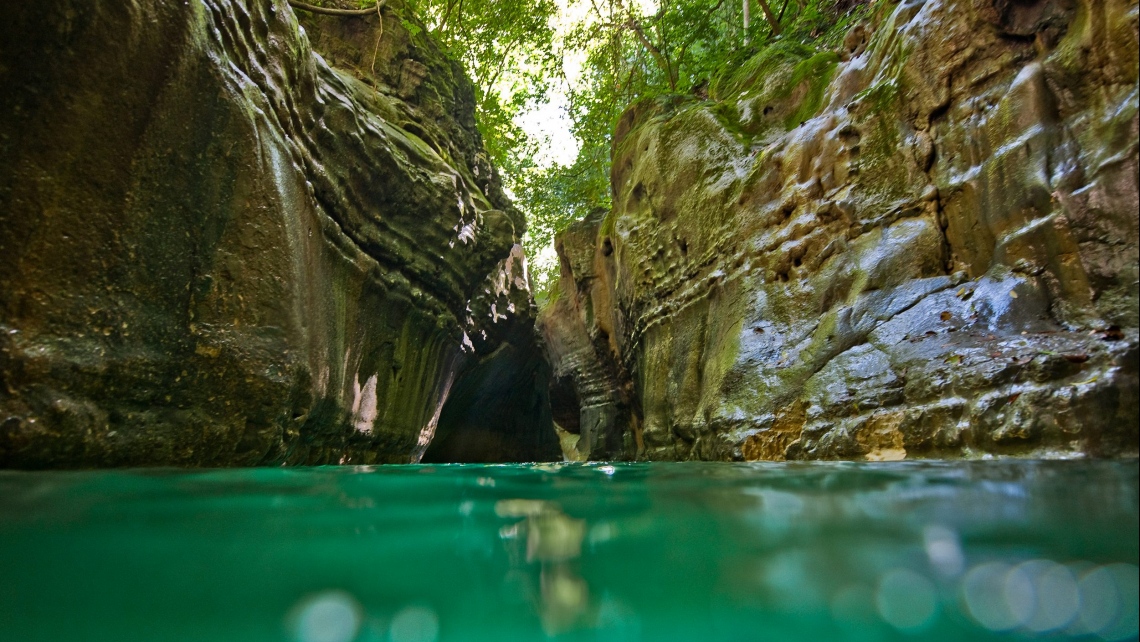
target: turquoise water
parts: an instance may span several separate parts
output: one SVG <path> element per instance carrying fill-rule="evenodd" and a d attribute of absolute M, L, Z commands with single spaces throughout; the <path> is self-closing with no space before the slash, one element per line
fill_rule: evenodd
<path fill-rule="evenodd" d="M 308 642 L 471 640 L 836 640 L 1135 639 L 1137 630 L 1138 464 L 1133 462 L 979 462 L 959 463 L 671 464 L 338 467 L 201 471 L 0 472 L 0 640 L 139 641 L 290 640 Z"/>

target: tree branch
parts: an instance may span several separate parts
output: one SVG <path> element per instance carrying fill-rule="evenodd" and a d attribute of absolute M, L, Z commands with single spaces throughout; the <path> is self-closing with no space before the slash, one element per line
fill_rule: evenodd
<path fill-rule="evenodd" d="M 440 22 L 439 27 L 439 31 L 446 32 L 449 25 L 449 22 L 452 10 L 456 4 L 449 0 L 447 4 L 446 10 Z"/>
<path fill-rule="evenodd" d="M 676 80 L 670 62 L 660 49 L 653 44 L 648 38 L 639 22 L 634 18 L 632 12 L 627 11 L 621 0 L 617 0 L 617 5 L 622 12 L 627 16 L 624 26 L 630 29 L 637 37 L 642 44 L 649 52 L 666 76 L 669 82 L 671 91 L 676 91 Z"/>
<path fill-rule="evenodd" d="M 678 56 L 679 61 L 684 59 L 685 54 L 690 46 L 696 41 L 697 37 L 694 33 L 694 36 L 687 41 L 682 47 Z M 712 8 L 706 11 L 702 19 L 702 22 L 707 19 L 710 15 L 722 7 L 727 0 L 719 0 Z"/>
<path fill-rule="evenodd" d="M 640 25 L 634 19 L 630 18 L 625 25 L 630 28 L 650 53 L 666 75 L 670 84 L 671 90 L 676 91 L 676 81 L 670 63 L 657 47 L 652 44 L 648 39 Z"/>
<path fill-rule="evenodd" d="M 781 22 L 785 12 L 791 0 L 785 0 L 785 1 L 777 18 L 777 22 Z"/>
<path fill-rule="evenodd" d="M 517 39 L 511 41 L 503 52 L 502 56 L 496 70 L 485 82 L 485 91 L 490 91 L 505 69 L 506 65 L 511 54 L 516 45 L 520 44 L 521 40 Z"/>
<path fill-rule="evenodd" d="M 386 4 L 386 0 L 380 0 L 375 6 L 362 9 L 353 10 L 347 9 L 338 9 L 321 7 L 294 0 L 289 0 L 288 4 L 295 9 L 299 9 L 317 14 L 336 16 L 359 16 L 368 15 L 374 13 L 379 13 L 379 9 Z"/>
<path fill-rule="evenodd" d="M 766 0 L 757 0 L 757 1 L 769 24 L 774 35 L 780 35 L 781 31 L 779 21 L 772 12 Z"/>

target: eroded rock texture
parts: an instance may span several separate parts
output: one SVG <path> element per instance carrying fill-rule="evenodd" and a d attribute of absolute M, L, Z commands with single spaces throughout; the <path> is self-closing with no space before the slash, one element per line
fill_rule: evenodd
<path fill-rule="evenodd" d="M 576 448 L 587 456 L 664 459 L 820 459 L 1137 453 L 1138 389 L 1137 3 L 1133 0 L 913 0 L 882 5 L 874 20 L 851 31 L 841 52 L 821 52 L 790 44 L 770 48 L 712 88 L 713 101 L 673 98 L 635 105 L 623 118 L 615 137 L 613 168 L 614 210 L 572 228 L 556 241 L 562 263 L 561 298 L 539 317 L 554 366 L 552 398 L 556 422 L 579 437 Z"/>
<path fill-rule="evenodd" d="M 6 6 L 0 39 L 0 466 L 201 465 L 416 461 L 424 454 L 438 426 L 450 390 L 545 383 L 541 362 L 530 373 L 490 367 L 500 356 L 534 353 L 534 336 L 522 330 L 533 317 L 519 245 L 524 220 L 504 198 L 475 128 L 471 86 L 425 37 L 405 30 L 403 3 L 389 2 L 379 40 L 379 18 L 302 18 L 344 72 L 318 56 L 285 0 L 55 0 Z M 548 415 L 539 408 L 533 418 L 515 418 L 529 433 L 503 433 L 511 456 L 537 460 L 558 454 Z M 446 428 L 461 435 L 470 422 L 459 411 Z"/>

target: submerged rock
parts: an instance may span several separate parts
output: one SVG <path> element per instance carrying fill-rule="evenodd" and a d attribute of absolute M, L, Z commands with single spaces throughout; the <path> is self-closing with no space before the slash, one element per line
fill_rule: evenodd
<path fill-rule="evenodd" d="M 7 7 L 0 39 L 0 466 L 223 465 L 406 462 L 419 460 L 431 442 L 451 390 L 542 383 L 542 363 L 521 379 L 483 377 L 480 369 L 502 352 L 517 360 L 535 353 L 530 299 L 519 249 L 525 221 L 503 195 L 475 128 L 472 86 L 420 31 L 409 30 L 402 2 L 389 3 L 380 18 L 303 18 L 340 70 L 317 55 L 287 2 L 230 0 L 90 2 L 55 1 Z M 557 448 L 548 413 L 534 409 L 504 436 L 504 450 L 521 459 L 547 459 Z"/>
<path fill-rule="evenodd" d="M 873 22 L 853 28 L 840 52 L 820 52 L 788 43 L 774 45 L 712 86 L 712 101 L 676 96 L 636 104 L 623 116 L 614 139 L 613 210 L 576 225 L 555 241 L 561 262 L 560 297 L 539 316 L 552 364 L 555 421 L 578 437 L 577 450 L 595 458 L 706 459 L 789 459 L 953 457 L 982 455 L 1136 455 L 1138 427 L 1138 227 L 1137 2 L 1125 0 L 1077 1 L 919 0 L 881 6 Z"/>

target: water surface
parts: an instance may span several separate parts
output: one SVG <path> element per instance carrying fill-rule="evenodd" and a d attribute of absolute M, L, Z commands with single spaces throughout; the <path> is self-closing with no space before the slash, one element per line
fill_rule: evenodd
<path fill-rule="evenodd" d="M 312 642 L 467 640 L 836 640 L 1135 639 L 1137 630 L 1138 466 L 1133 462 L 1028 462 L 740 464 L 478 465 L 295 468 L 197 471 L 0 472 L 0 640 L 166 641 L 277 640 Z"/>

